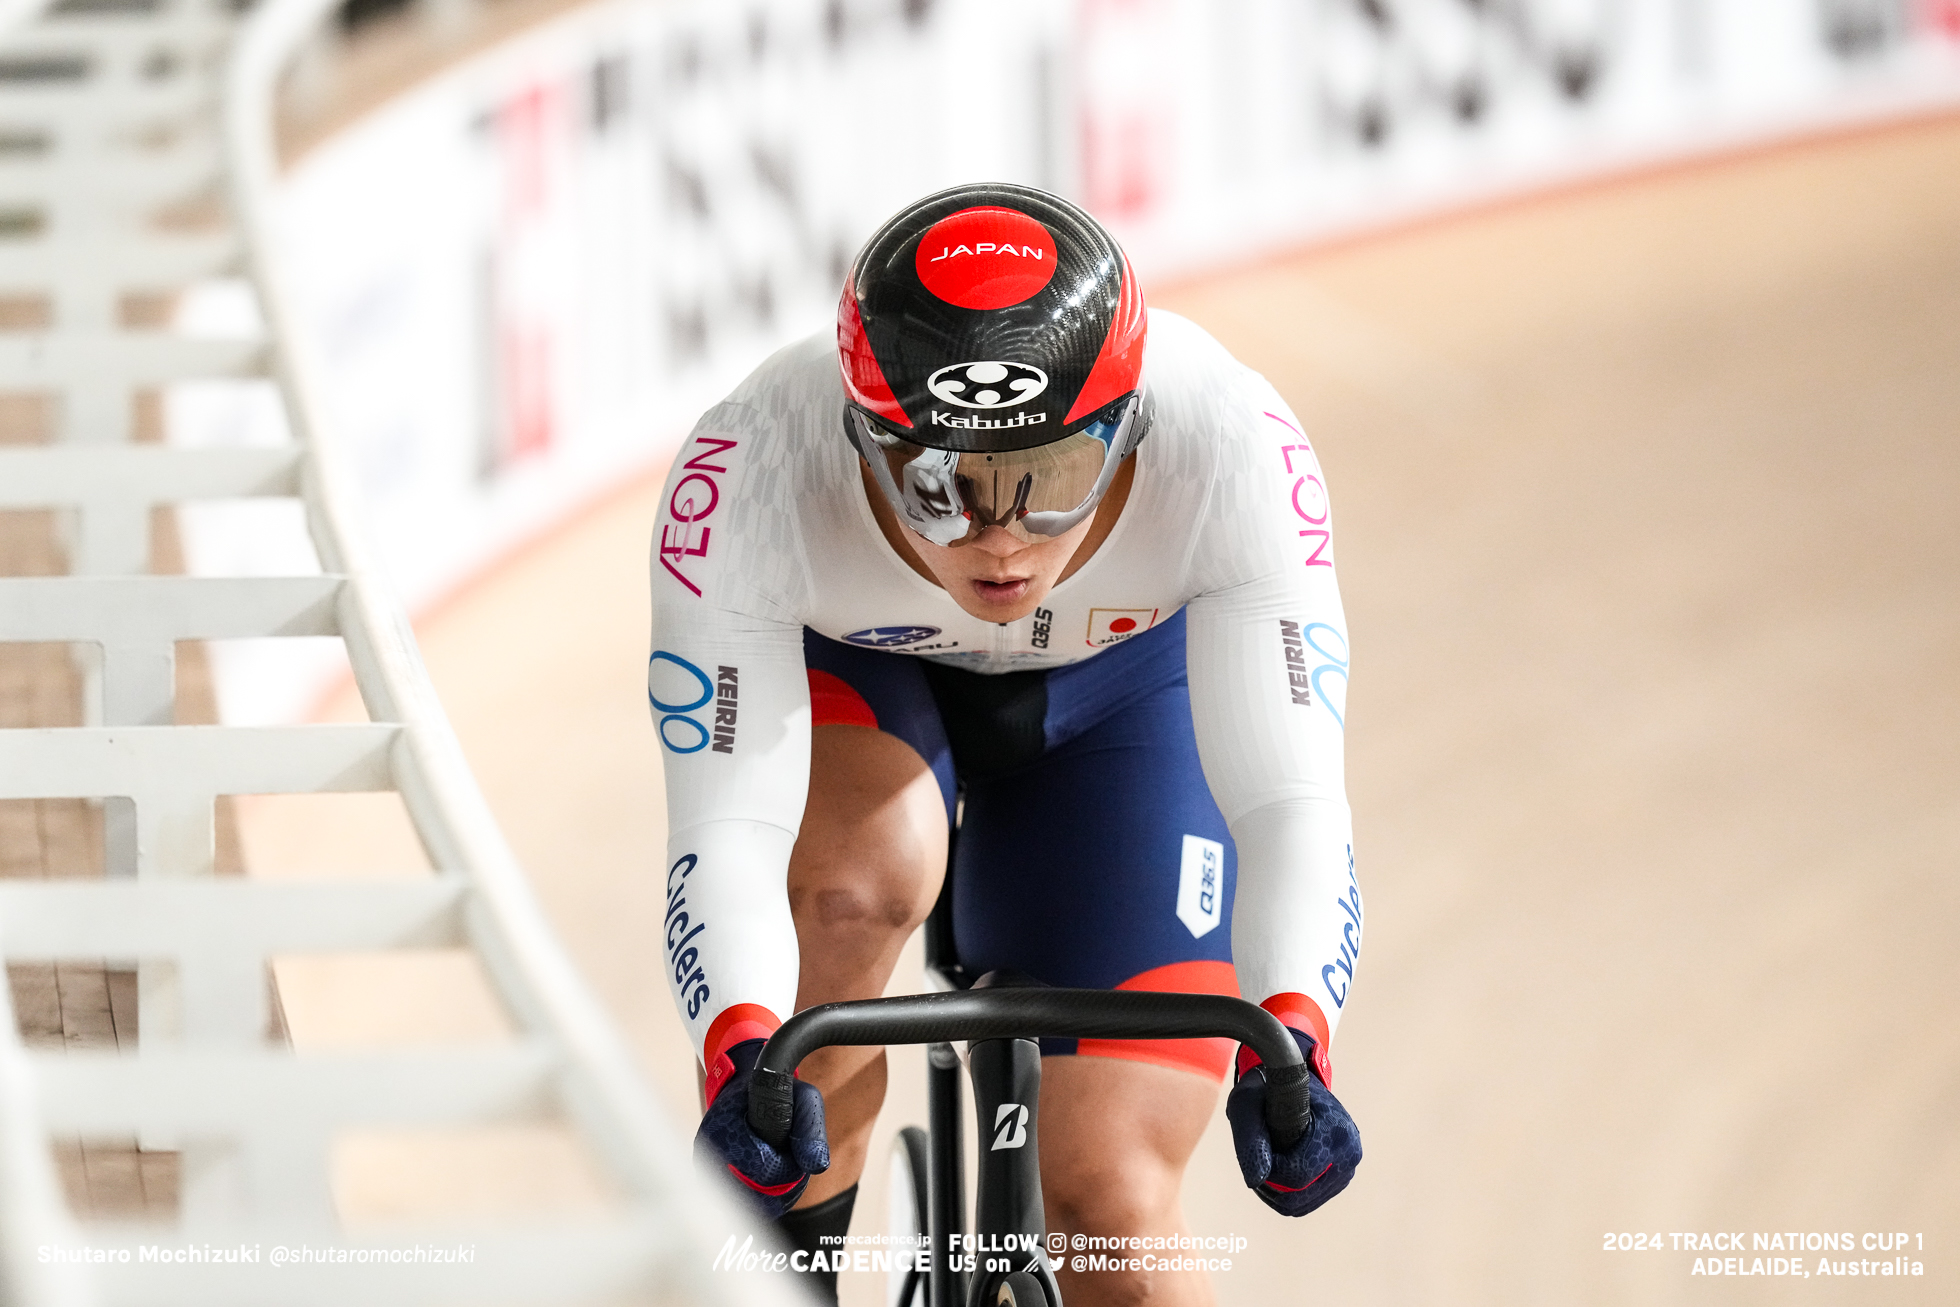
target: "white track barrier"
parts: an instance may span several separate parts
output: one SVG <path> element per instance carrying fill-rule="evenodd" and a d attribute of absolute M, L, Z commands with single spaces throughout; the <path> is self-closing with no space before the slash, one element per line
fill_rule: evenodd
<path fill-rule="evenodd" d="M 269 197 L 276 178 L 272 128 L 274 83 L 333 0 L 265 0 L 244 23 L 210 0 L 158 0 L 150 6 L 71 7 L 0 38 L 0 127 L 36 145 L 0 161 L 0 202 L 37 213 L 38 233 L 0 249 L 0 295 L 44 297 L 49 325 L 0 337 L 0 390 L 39 390 L 60 398 L 56 443 L 0 446 L 0 508 L 66 511 L 69 576 L 0 578 L 0 642 L 60 642 L 92 650 L 83 727 L 0 729 L 0 798 L 101 800 L 107 879 L 0 880 L 0 952 L 10 962 L 138 960 L 141 1053 L 28 1053 L 0 990 L 0 1305 L 116 1304 L 790 1302 L 786 1283 L 715 1274 L 714 1249 L 745 1221 L 699 1181 L 611 1025 L 561 951 L 469 771 L 420 661 L 404 615 L 350 528 L 356 506 L 318 402 L 319 377 L 288 309 Z M 438 1128 L 541 1119 L 565 1120 L 611 1173 L 620 1201 L 588 1217 L 358 1235 L 363 1248 L 475 1245 L 473 1263 L 275 1267 L 265 1252 L 276 1246 L 342 1246 L 329 1179 L 329 1150 L 340 1131 L 383 1126 Z M 270 1037 L 268 961 L 276 955 L 458 946 L 473 950 L 517 1029 L 511 1042 L 481 1047 L 410 1047 L 367 1056 L 298 1054 Z M 214 878 L 214 799 L 224 794 L 398 791 L 436 871 L 430 878 L 309 882 Z M 177 640 L 340 636 L 371 719 L 368 724 L 264 729 L 173 725 Z M 200 498 L 297 497 L 324 575 L 267 578 L 146 576 L 151 508 Z M 180 1151 L 182 1181 L 176 1227 L 77 1227 L 62 1201 L 51 1147 L 59 1139 L 138 1138 Z M 135 395 L 186 379 L 275 377 L 292 442 L 276 449 L 197 450 L 132 444 Z M 238 264 L 248 262 L 265 333 L 216 341 L 124 327 L 120 303 L 129 292 L 167 293 Z M 223 176 L 231 211 L 218 230 L 176 232 L 147 225 L 150 210 L 215 188 Z M 257 1264 L 158 1264 L 141 1250 L 156 1247 L 256 1246 Z M 59 1252 L 108 1250 L 90 1266 Z"/>

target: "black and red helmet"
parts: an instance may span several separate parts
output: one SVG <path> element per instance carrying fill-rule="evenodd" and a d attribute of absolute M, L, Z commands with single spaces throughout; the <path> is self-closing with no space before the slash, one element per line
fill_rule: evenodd
<path fill-rule="evenodd" d="M 849 401 L 922 445 L 972 451 L 1023 448 L 1052 441 L 1087 424 L 1098 412 L 1138 391 L 1146 336 L 1145 302 L 1127 260 L 1110 234 L 1088 214 L 1057 196 L 1011 183 L 960 186 L 919 200 L 892 218 L 872 237 L 856 260 L 839 306 L 839 351 Z M 962 369 L 989 368 L 975 381 Z M 995 377 L 990 369 L 1005 366 L 1010 375 Z M 966 425 L 968 419 L 1009 425 Z"/>
<path fill-rule="evenodd" d="M 1111 235 L 1088 214 L 1057 196 L 1016 184 L 980 184 L 945 190 L 912 204 L 884 224 L 859 254 L 844 289 L 838 316 L 838 347 L 847 405 L 846 432 L 871 463 L 889 464 L 907 523 L 941 544 L 952 533 L 951 510 L 980 525 L 1022 523 L 1035 534 L 1057 535 L 1094 507 L 1115 467 L 1144 434 L 1141 391 L 1146 325 L 1145 303 L 1127 259 Z M 1033 450 L 1087 432 L 1103 452 L 1089 486 L 1057 475 L 1061 468 L 1020 468 L 1002 485 L 999 503 L 966 464 L 925 478 L 944 481 L 945 502 L 933 509 L 904 488 L 901 468 L 909 464 L 915 479 L 938 461 L 902 455 L 907 447 L 964 455 Z M 1079 505 L 1060 502 L 1076 488 L 1094 496 Z M 1079 455 L 1069 460 L 1079 473 L 1089 462 Z M 921 525 L 921 513 L 939 523 L 934 530 Z"/>

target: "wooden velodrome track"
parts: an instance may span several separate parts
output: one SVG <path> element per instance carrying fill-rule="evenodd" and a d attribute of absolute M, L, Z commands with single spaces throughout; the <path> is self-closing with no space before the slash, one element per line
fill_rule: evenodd
<path fill-rule="evenodd" d="M 1350 783 L 1370 923 L 1364 965 L 1336 1052 L 1337 1084 L 1363 1128 L 1369 1156 L 1351 1193 L 1306 1223 L 1283 1223 L 1241 1191 L 1220 1118 L 1186 1189 L 1194 1228 L 1248 1238 L 1221 1300 L 1350 1303 L 1949 1302 L 1960 1292 L 1960 960 L 1960 119 L 1950 118 L 1786 147 L 1522 202 L 1156 292 L 1154 302 L 1192 316 L 1278 384 L 1312 427 L 1335 492 L 1340 570 L 1354 638 Z M 643 715 L 644 561 L 658 483 L 623 492 L 478 583 L 422 623 L 427 655 L 473 760 L 559 925 L 639 1045 L 677 1113 L 692 1109 L 694 1073 L 647 949 L 662 836 L 657 748 Z M 1779 1283 L 1696 1278 L 1691 1252 L 1603 1252 L 1606 1233 L 1898 1231 L 1925 1232 L 1923 1280 Z M 889 1121 L 923 1118 L 916 1062 L 898 1061 Z M 877 1281 L 846 1275 L 847 1296 L 875 1302 Z"/>
<path fill-rule="evenodd" d="M 1193 317 L 1275 381 L 1310 425 L 1333 484 L 1339 561 L 1355 646 L 1349 769 L 1369 929 L 1362 973 L 1335 1052 L 1338 1088 L 1362 1125 L 1369 1156 L 1351 1193 L 1305 1223 L 1274 1218 L 1240 1189 L 1221 1117 L 1186 1188 L 1193 1228 L 1250 1241 L 1218 1288 L 1223 1302 L 1560 1304 L 1952 1302 L 1960 1292 L 1960 960 L 1960 273 L 1960 118 L 1787 147 L 1508 205 L 1155 292 L 1153 302 Z M 483 578 L 419 624 L 433 672 L 479 774 L 554 917 L 678 1114 L 693 1111 L 694 1071 L 652 960 L 662 826 L 658 751 L 643 710 L 646 543 L 659 486 L 632 486 Z M 1602 1252 L 1607 1233 L 1900 1231 L 1925 1232 L 1921 1280 L 1776 1282 L 1695 1277 L 1693 1252 Z M 352 839 L 387 843 L 386 825 L 251 801 L 240 816 L 247 865 L 322 866 Z M 297 1039 L 332 1024 L 333 982 L 293 976 L 285 1012 Z M 515 1146 L 469 1180 L 480 1192 L 538 1187 Z M 890 1122 L 923 1117 L 916 1057 L 896 1057 Z M 363 1200 L 376 1213 L 413 1207 L 379 1172 Z M 882 1301 L 878 1279 L 846 1275 L 846 1303 Z M 579 1201 L 578 1168 L 550 1160 L 554 1191 Z M 874 1193 L 859 1205 L 859 1228 L 876 1228 Z"/>

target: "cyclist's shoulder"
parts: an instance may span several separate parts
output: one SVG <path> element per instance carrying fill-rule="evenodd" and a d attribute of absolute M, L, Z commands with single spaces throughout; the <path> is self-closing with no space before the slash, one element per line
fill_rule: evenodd
<path fill-rule="evenodd" d="M 745 410 L 761 421 L 780 424 L 815 408 L 833 408 L 842 402 L 842 388 L 836 360 L 834 336 L 829 331 L 820 331 L 779 348 L 748 374 L 710 414 L 729 409 Z"/>
<path fill-rule="evenodd" d="M 1151 433 L 1143 446 L 1149 461 L 1161 464 L 1179 478 L 1206 480 L 1239 472 L 1263 445 L 1270 412 L 1288 413 L 1265 378 L 1237 359 L 1203 327 L 1181 316 L 1161 309 L 1152 309 L 1146 380 L 1154 411 Z"/>
<path fill-rule="evenodd" d="M 1295 547 L 1301 526 L 1291 515 L 1319 513 L 1305 525 L 1324 534 L 1326 484 L 1303 426 L 1277 390 L 1201 327 L 1177 315 L 1152 310 L 1149 385 L 1156 404 L 1155 422 L 1139 453 L 1152 475 L 1138 479 L 1156 521 L 1189 520 L 1192 536 L 1187 558 L 1195 593 L 1229 588 L 1254 578 L 1299 570 Z M 1297 490 L 1305 507 L 1296 510 L 1293 495 Z"/>
<path fill-rule="evenodd" d="M 1272 388 L 1261 375 L 1241 361 L 1202 326 L 1176 313 L 1152 308 L 1145 375 L 1147 387 L 1156 400 L 1160 421 L 1167 417 L 1175 424 L 1196 426 L 1207 439 L 1219 436 L 1221 423 L 1228 428 L 1243 425 L 1239 417 L 1258 414 Z"/>
<path fill-rule="evenodd" d="M 772 614 L 801 604 L 807 589 L 805 559 L 838 533 L 836 504 L 855 486 L 854 455 L 839 426 L 843 400 L 832 342 L 820 333 L 777 350 L 700 419 L 675 453 L 656 525 L 655 596 L 682 603 L 709 598 L 725 609 Z"/>
<path fill-rule="evenodd" d="M 1255 375 L 1203 326 L 1173 311 L 1154 307 L 1149 310 L 1149 331 L 1146 358 L 1146 374 L 1154 385 L 1199 386 L 1228 384 Z"/>
<path fill-rule="evenodd" d="M 843 395 L 830 334 L 821 332 L 782 347 L 769 356 L 719 402 L 703 412 L 675 462 L 671 481 L 698 470 L 694 458 L 705 449 L 727 467 L 722 489 L 744 499 L 760 495 L 765 501 L 805 495 L 846 477 L 849 447 L 840 427 Z"/>

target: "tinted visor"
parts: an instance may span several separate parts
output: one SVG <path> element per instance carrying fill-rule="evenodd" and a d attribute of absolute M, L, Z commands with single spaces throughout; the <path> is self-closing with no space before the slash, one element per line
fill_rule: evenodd
<path fill-rule="evenodd" d="M 1142 397 L 1131 395 L 1079 431 L 1047 444 L 1017 451 L 964 453 L 922 447 L 853 406 L 847 412 L 875 480 L 905 525 L 937 545 L 958 545 L 975 537 L 988 526 L 997 524 L 1028 544 L 1063 534 L 1088 517 L 1107 489 L 1130 444 Z"/>

